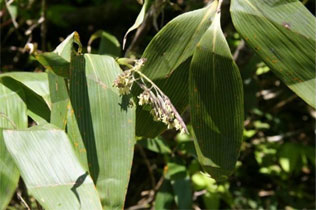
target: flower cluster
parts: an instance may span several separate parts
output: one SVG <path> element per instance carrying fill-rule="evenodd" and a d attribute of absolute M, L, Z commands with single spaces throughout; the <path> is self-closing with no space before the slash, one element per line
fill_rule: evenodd
<path fill-rule="evenodd" d="M 121 95 L 125 95 L 130 94 L 131 89 L 134 82 L 134 77 L 131 71 L 130 70 L 126 70 L 128 71 L 125 71 L 117 77 L 117 78 L 114 82 L 114 86 L 118 88 Z"/>
<path fill-rule="evenodd" d="M 142 93 L 138 96 L 139 100 L 139 105 L 144 105 L 148 104 L 152 108 L 150 112 L 153 117 L 154 121 L 160 121 L 167 125 L 169 130 L 170 129 L 175 128 L 175 129 L 180 131 L 182 133 L 188 133 L 186 126 L 181 117 L 176 110 L 172 104 L 170 100 L 166 95 L 162 95 L 158 90 L 156 94 L 148 89 L 145 89 L 143 93 Z"/>
<path fill-rule="evenodd" d="M 123 72 L 114 82 L 114 86 L 118 88 L 121 95 L 129 94 L 134 83 L 136 83 L 143 91 L 138 97 L 138 104 L 142 106 L 148 105 L 152 108 L 150 112 L 153 117 L 155 121 L 160 121 L 167 125 L 169 130 L 170 129 L 174 128 L 182 133 L 188 133 L 186 126 L 181 117 L 175 108 L 172 104 L 169 98 L 161 91 L 157 85 L 156 85 L 147 77 L 141 72 L 139 70 L 145 61 L 143 59 L 135 61 L 135 66 Z"/>

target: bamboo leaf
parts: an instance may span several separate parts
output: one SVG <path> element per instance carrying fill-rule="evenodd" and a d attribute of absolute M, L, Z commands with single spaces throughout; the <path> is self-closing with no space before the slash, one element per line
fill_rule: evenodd
<path fill-rule="evenodd" d="M 0 209 L 2 210 L 6 209 L 6 208 L 9 203 L 18 184 L 19 176 L 19 172 L 5 146 L 2 132 L 4 128 L 27 128 L 27 123 L 26 106 L 22 98 L 23 96 L 23 90 L 20 86 L 16 86 L 12 89 L 10 89 L 0 82 Z"/>
<path fill-rule="evenodd" d="M 50 98 L 52 103 L 51 107 L 51 118 L 50 123 L 60 128 L 65 129 L 67 125 L 67 132 L 72 144 L 73 144 L 75 152 L 83 167 L 88 171 L 88 165 L 85 146 L 83 142 L 82 137 L 79 130 L 78 124 L 74 115 L 74 111 L 70 102 L 68 90 L 68 80 L 64 78 L 66 74 L 66 77 L 70 77 L 70 67 L 71 57 L 78 53 L 82 50 L 81 45 L 78 34 L 74 32 L 67 37 L 53 52 L 50 52 L 51 55 L 60 58 L 62 62 L 57 61 L 51 63 L 52 71 L 48 70 L 49 89 L 51 93 Z M 78 52 L 74 51 L 74 42 L 79 46 Z M 58 74 L 58 66 L 63 66 L 64 69 Z M 37 59 L 42 59 L 43 54 L 37 55 Z"/>
<path fill-rule="evenodd" d="M 139 14 L 136 19 L 134 24 L 130 27 L 124 36 L 123 43 L 123 50 L 125 47 L 127 36 L 130 32 L 138 28 L 143 22 L 145 18 L 146 13 L 149 8 L 151 4 L 152 0 L 145 0 L 145 1 Z"/>
<path fill-rule="evenodd" d="M 77 53 L 81 54 L 82 50 L 82 46 L 80 40 L 78 32 L 74 32 L 68 36 L 53 52 L 48 52 L 39 54 L 35 56 L 38 62 L 40 62 L 44 67 L 50 71 L 52 71 L 57 75 L 63 77 L 69 78 L 69 72 L 71 57 L 75 51 L 74 48 L 74 44 L 78 44 L 78 48 Z"/>
<path fill-rule="evenodd" d="M 50 120 L 51 123 L 58 127 L 62 129 L 65 129 L 67 122 L 67 115 L 68 109 L 67 107 L 70 102 L 67 87 L 64 78 L 55 74 L 52 72 L 48 72 L 49 87 L 50 91 L 50 96 L 52 104 Z"/>
<path fill-rule="evenodd" d="M 97 193 L 92 180 L 88 173 L 82 167 L 76 157 L 72 147 L 68 138 L 64 131 L 56 129 L 56 127 L 48 124 L 42 127 L 39 126 L 24 130 L 6 130 L 3 132 L 5 143 L 18 168 L 30 194 L 34 196 L 45 209 L 63 209 L 67 210 L 88 209 L 94 209 L 92 210 L 102 209 Z"/>
<path fill-rule="evenodd" d="M 210 174 L 212 178 L 219 180 L 225 179 L 233 170 L 238 157 L 242 139 L 243 127 L 243 97 L 242 82 L 238 68 L 234 62 L 228 45 L 220 25 L 220 13 L 217 13 L 214 21 L 210 27 L 205 33 L 196 47 L 192 60 L 190 72 L 190 78 L 189 82 L 191 122 L 195 136 L 195 144 L 199 160 L 204 170 Z"/>
<path fill-rule="evenodd" d="M 63 77 L 69 78 L 69 68 L 70 62 L 65 59 L 57 54 L 53 52 L 47 52 L 40 54 L 36 55 L 36 58 L 39 63 L 41 63 L 44 67 L 50 71 L 54 72 L 55 74 L 60 76 Z"/>
<path fill-rule="evenodd" d="M 119 95 L 117 88 L 113 87 L 113 83 L 117 76 L 122 72 L 118 65 L 112 57 L 98 55 L 86 54 L 82 56 L 74 56 L 71 66 L 71 73 L 70 96 L 74 111 L 78 124 L 86 149 L 90 172 L 95 182 L 102 201 L 102 205 L 107 209 L 123 209 L 125 197 L 130 175 L 135 137 L 135 107 L 130 107 L 131 100 Z"/>
<path fill-rule="evenodd" d="M 172 186 L 169 179 L 165 179 L 157 194 L 155 198 L 155 210 L 170 209 L 172 209 L 172 207 L 174 203 L 174 194 Z"/>
<path fill-rule="evenodd" d="M 105 31 L 101 30 L 100 30 L 91 35 L 91 36 L 88 42 L 88 51 L 90 54 L 91 50 L 91 45 L 93 41 L 99 38 L 101 39 L 100 42 L 98 50 L 98 54 L 100 54 L 109 55 L 113 57 L 117 57 L 120 56 L 121 53 L 120 44 L 116 37 Z"/>
<path fill-rule="evenodd" d="M 0 74 L 0 82 L 8 87 L 8 88 L 13 89 L 16 87 L 20 87 L 23 89 L 17 94 L 21 94 L 26 95 L 21 97 L 24 101 L 27 106 L 28 110 L 27 112 L 29 116 L 31 116 L 35 121 L 44 123 L 50 120 L 50 108 L 51 104 L 49 96 L 49 92 L 47 74 L 45 73 L 16 72 L 12 72 L 8 73 Z"/>
<path fill-rule="evenodd" d="M 158 85 L 161 90 L 169 97 L 171 101 L 180 114 L 188 105 L 188 78 L 190 61 L 195 47 L 204 33 L 211 23 L 217 6 L 217 1 L 215 1 L 207 7 L 180 15 L 168 23 L 152 40 L 141 57 L 148 59 L 147 60 L 141 71 Z M 138 136 L 144 136 L 153 138 L 163 131 L 167 127 L 159 123 L 153 121 L 151 116 L 147 111 L 137 108 L 137 121 L 142 123 L 137 123 L 136 132 Z"/>
<path fill-rule="evenodd" d="M 315 66 L 315 46 L 316 23 L 315 18 L 305 7 L 300 1 L 285 0 L 267 1 L 245 0 L 232 0 L 231 9 L 232 19 L 235 27 L 245 40 L 256 52 L 280 79 L 292 90 L 308 104 L 315 108 L 316 104 L 315 93 L 316 95 Z"/>

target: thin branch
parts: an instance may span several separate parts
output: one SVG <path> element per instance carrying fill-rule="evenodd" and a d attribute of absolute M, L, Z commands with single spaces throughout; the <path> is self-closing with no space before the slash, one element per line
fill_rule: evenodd
<path fill-rule="evenodd" d="M 155 188 L 156 182 L 152 168 L 146 154 L 144 150 L 140 145 L 136 144 L 136 146 L 140 152 L 141 156 L 142 156 L 144 161 L 146 165 L 150 176 L 152 187 Z"/>
<path fill-rule="evenodd" d="M 46 22 L 46 0 L 42 0 L 42 6 L 41 4 L 42 9 L 41 13 L 41 17 L 43 20 L 42 24 L 41 25 L 41 48 L 44 52 L 46 49 L 46 35 L 47 31 Z"/>
<path fill-rule="evenodd" d="M 26 202 L 23 198 L 20 191 L 19 192 L 18 190 L 17 195 L 18 198 L 27 209 L 27 210 L 31 210 L 27 203 Z"/>
<path fill-rule="evenodd" d="M 152 24 L 154 20 L 154 18 L 158 16 L 162 10 L 165 4 L 165 1 L 163 0 L 158 0 L 154 3 L 153 3 L 145 17 L 144 21 L 143 22 L 139 28 L 137 30 L 130 45 L 127 49 L 125 53 L 125 57 L 126 57 L 132 52 L 136 51 L 136 49 L 139 45 L 139 44 L 143 39 L 146 35 L 152 26 Z"/>

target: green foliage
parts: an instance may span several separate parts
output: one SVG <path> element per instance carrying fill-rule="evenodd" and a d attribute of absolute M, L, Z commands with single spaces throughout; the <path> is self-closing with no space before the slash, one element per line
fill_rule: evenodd
<path fill-rule="evenodd" d="M 316 28 L 315 17 L 307 10 L 303 4 L 298 1 L 279 0 L 274 3 L 270 2 L 251 0 L 232 0 L 231 8 L 232 20 L 238 32 L 243 36 L 245 40 L 284 83 L 312 107 L 316 108 L 315 92 L 316 88 L 315 81 L 315 38 Z"/>
<path fill-rule="evenodd" d="M 199 160 L 204 169 L 214 178 L 218 180 L 222 180 L 227 178 L 235 167 L 235 164 L 239 155 L 239 149 L 242 141 L 243 121 L 243 98 L 242 83 L 238 68 L 234 62 L 220 25 L 220 13 L 217 13 L 212 24 L 202 37 L 195 50 L 191 63 L 189 84 L 190 98 L 190 110 L 192 121 L 193 132 L 196 140 L 196 148 Z"/>
<path fill-rule="evenodd" d="M 48 125 L 33 127 L 27 130 L 5 130 L 3 133 L 5 142 L 9 152 L 17 165 L 30 194 L 33 195 L 42 206 L 47 209 L 76 209 L 80 208 L 87 209 L 102 209 L 95 187 L 91 178 L 85 170 L 81 166 L 73 150 L 69 140 L 65 132 L 47 124 Z"/>
<path fill-rule="evenodd" d="M 1 28 L 8 29 L 1 47 L 2 71 L 7 73 L 0 74 L 0 209 L 103 209 L 150 209 L 294 209 L 315 208 L 314 197 L 315 187 L 315 150 L 314 146 L 315 106 L 315 61 L 315 17 L 298 1 L 281 0 L 277 1 L 232 0 L 231 4 L 218 0 L 204 5 L 193 0 L 183 1 L 139 0 L 143 6 L 137 17 L 139 6 L 136 2 L 125 4 L 121 1 L 91 1 L 77 0 L 73 2 L 64 1 L 35 4 L 30 1 L 3 1 Z M 137 28 L 137 33 L 125 54 L 126 58 L 119 58 L 122 54 L 120 39 L 125 46 L 127 35 Z M 73 32 L 54 49 L 59 36 L 76 27 L 87 46 L 81 44 L 78 32 Z M 124 17 L 137 16 L 135 23 L 129 22 Z M 157 29 L 161 20 L 161 30 L 156 34 L 150 27 Z M 36 72 L 11 72 L 18 69 Z M 29 56 L 25 53 L 27 49 L 31 51 Z"/>

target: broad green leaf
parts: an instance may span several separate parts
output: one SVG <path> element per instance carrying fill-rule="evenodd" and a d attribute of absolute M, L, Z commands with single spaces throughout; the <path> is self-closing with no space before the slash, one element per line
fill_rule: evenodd
<path fill-rule="evenodd" d="M 46 209 L 51 210 L 62 209 L 66 210 L 89 209 L 97 210 L 102 209 L 97 192 L 94 186 L 93 181 L 87 172 L 81 166 L 75 154 L 68 138 L 65 132 L 47 124 L 43 127 L 34 127 L 24 130 L 6 130 L 3 132 L 5 143 L 9 152 L 13 158 L 18 168 L 30 194 L 34 196 L 39 203 Z"/>
<path fill-rule="evenodd" d="M 70 63 L 72 55 L 74 51 L 74 43 L 78 46 L 78 50 L 77 51 L 79 54 L 82 53 L 82 46 L 80 41 L 79 34 L 76 32 L 74 32 L 68 36 L 54 51 L 54 53 L 55 53 L 63 58 Z"/>
<path fill-rule="evenodd" d="M 232 20 L 238 32 L 242 35 L 245 40 L 256 52 L 272 70 L 287 86 L 312 107 L 316 108 L 316 101 L 315 97 L 316 93 L 315 66 L 315 45 L 316 23 L 315 18 L 305 7 L 300 1 L 286 0 L 267 1 L 247 0 L 232 0 L 231 9 Z"/>
<path fill-rule="evenodd" d="M 74 147 L 76 154 L 84 168 L 88 170 L 88 166 L 85 146 L 84 146 L 83 142 L 74 113 L 72 106 L 70 102 L 68 90 L 68 81 L 63 77 L 70 77 L 70 65 L 71 57 L 78 53 L 82 50 L 81 45 L 78 34 L 75 32 L 70 35 L 52 52 L 50 52 L 51 57 L 59 59 L 52 61 L 49 68 L 46 66 L 48 69 L 48 75 L 50 94 L 51 104 L 51 123 L 60 128 L 63 129 L 67 126 L 68 135 Z M 45 58 L 45 53 L 37 55 L 37 59 L 45 66 L 41 59 Z M 74 42 L 79 46 L 78 52 L 74 51 Z"/>
<path fill-rule="evenodd" d="M 74 49 L 74 44 L 78 44 L 78 48 L 77 52 L 80 54 L 82 51 L 82 46 L 79 38 L 79 34 L 76 32 L 74 32 L 68 36 L 53 52 L 48 52 L 39 54 L 35 56 L 39 63 L 40 62 L 47 70 L 52 71 L 57 75 L 63 77 L 69 78 L 70 77 L 69 72 L 71 57 L 74 52 L 76 52 Z"/>
<path fill-rule="evenodd" d="M 175 196 L 175 201 L 178 206 L 179 209 L 192 209 L 192 188 L 191 184 L 185 164 L 182 159 L 177 158 L 173 158 L 167 165 L 167 170 L 165 171 L 165 175 L 166 179 L 169 179 Z"/>
<path fill-rule="evenodd" d="M 18 184 L 19 176 L 19 172 L 5 146 L 2 133 L 3 129 L 8 128 L 27 128 L 27 123 L 26 106 L 21 96 L 24 97 L 24 93 L 21 86 L 16 86 L 11 90 L 0 82 L 0 210 L 4 210 L 9 203 Z"/>
<path fill-rule="evenodd" d="M 4 142 L 2 133 L 3 129 L 4 128 L 0 128 L 0 210 L 5 210 L 11 199 L 16 188 L 18 184 L 19 176 L 19 172 L 14 163 L 10 155 L 6 149 Z"/>
<path fill-rule="evenodd" d="M 45 73 L 40 73 L 22 72 L 9 72 L 11 73 L 6 73 L 0 74 L 0 78 L 10 77 L 11 78 L 22 84 L 26 87 L 33 91 L 35 93 L 43 98 L 48 106 L 50 105 L 48 82 L 47 74 Z"/>
<path fill-rule="evenodd" d="M 27 106 L 28 110 L 28 115 L 32 117 L 36 122 L 45 122 L 49 121 L 50 109 L 51 104 L 49 96 L 49 92 L 47 74 L 45 73 L 16 72 L 11 72 L 9 73 L 5 73 L 0 75 L 0 82 L 8 87 L 8 88 L 13 89 L 16 87 L 20 87 L 23 89 L 17 93 L 25 95 L 25 97 L 21 97 L 24 101 Z"/>
<path fill-rule="evenodd" d="M 102 201 L 102 205 L 107 209 L 122 209 L 123 207 L 131 169 L 135 139 L 135 104 L 132 108 L 128 98 L 120 96 L 117 88 L 113 87 L 113 83 L 117 76 L 122 72 L 120 68 L 111 56 L 86 54 L 82 56 L 74 56 L 71 66 L 70 94 L 71 101 L 78 124 L 86 149 L 90 172 L 95 182 Z"/>
<path fill-rule="evenodd" d="M 69 103 L 67 107 L 67 134 L 69 138 L 70 138 L 77 156 L 80 162 L 84 168 L 85 170 L 89 170 L 88 165 L 87 154 L 85 145 L 83 141 L 82 136 L 80 132 L 78 124 L 73 108 L 70 103 Z"/>
<path fill-rule="evenodd" d="M 222 180 L 232 173 L 238 157 L 243 135 L 243 98 L 242 81 L 237 67 L 232 57 L 230 50 L 220 26 L 220 13 L 217 13 L 212 24 L 202 37 L 195 50 L 192 60 L 190 71 L 189 87 L 191 120 L 192 125 L 195 136 L 195 145 L 199 161 L 205 171 L 211 175 L 211 177 L 217 180 Z"/>
<path fill-rule="evenodd" d="M 52 72 L 48 72 L 49 87 L 50 91 L 50 95 L 52 106 L 51 111 L 50 122 L 58 127 L 62 129 L 65 129 L 67 122 L 67 114 L 68 110 L 67 107 L 70 102 L 67 88 L 64 77 L 59 76 Z"/>
<path fill-rule="evenodd" d="M 50 122 L 60 128 L 65 129 L 67 123 L 67 119 L 68 107 L 71 106 L 70 103 L 67 86 L 67 82 L 64 78 L 70 78 L 70 66 L 71 58 L 76 52 L 74 49 L 74 44 L 78 44 L 78 53 L 81 53 L 82 49 L 81 43 L 80 42 L 78 32 L 74 32 L 68 36 L 62 43 L 58 45 L 56 49 L 52 52 L 40 54 L 36 56 L 37 60 L 46 68 L 48 69 L 48 77 L 50 94 L 51 104 L 51 118 Z"/>
<path fill-rule="evenodd" d="M 123 50 L 125 47 L 127 36 L 130 32 L 138 28 L 143 22 L 145 18 L 146 13 L 149 8 L 151 4 L 152 0 L 145 0 L 145 2 L 144 2 L 141 10 L 135 21 L 135 22 L 128 30 L 124 36 L 123 43 Z"/>
<path fill-rule="evenodd" d="M 137 142 L 137 144 L 139 144 L 143 146 L 145 148 L 149 150 L 157 153 L 166 154 L 170 154 L 171 152 L 171 150 L 169 146 L 166 141 L 162 138 L 157 138 L 159 137 L 152 139 L 143 139 Z"/>
<path fill-rule="evenodd" d="M 88 43 L 88 52 L 92 51 L 91 50 L 91 45 L 93 41 L 99 38 L 101 39 L 100 42 L 98 50 L 98 54 L 100 54 L 109 55 L 113 57 L 117 57 L 120 56 L 121 53 L 120 44 L 116 37 L 112 35 L 111 34 L 101 30 L 100 30 L 91 35 L 91 36 Z"/>
<path fill-rule="evenodd" d="M 148 59 L 147 60 L 141 71 L 158 85 L 170 99 L 180 114 L 181 114 L 188 105 L 188 79 L 190 60 L 196 45 L 204 33 L 211 23 L 217 6 L 217 1 L 215 1 L 207 7 L 180 15 L 168 23 L 152 40 L 141 57 Z M 154 122 L 151 115 L 147 111 L 137 108 L 137 123 L 137 127 L 136 132 L 138 136 L 155 137 L 166 128 L 162 123 Z"/>
<path fill-rule="evenodd" d="M 172 207 L 174 203 L 174 197 L 172 185 L 171 185 L 170 181 L 171 180 L 165 179 L 157 194 L 155 198 L 155 202 L 154 204 L 155 210 L 172 209 Z"/>
<path fill-rule="evenodd" d="M 175 201 L 178 206 L 179 209 L 192 209 L 192 188 L 189 176 L 184 177 L 186 178 L 174 179 L 176 180 L 171 180 L 171 182 L 175 196 Z"/>
<path fill-rule="evenodd" d="M 70 65 L 69 61 L 68 61 L 61 56 L 53 52 L 46 52 L 36 55 L 36 57 L 37 61 L 41 63 L 44 67 L 50 71 L 54 72 L 55 74 L 60 76 L 63 77 L 69 78 L 69 69 Z"/>

